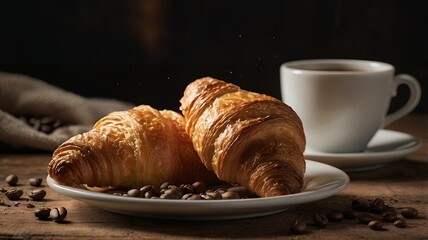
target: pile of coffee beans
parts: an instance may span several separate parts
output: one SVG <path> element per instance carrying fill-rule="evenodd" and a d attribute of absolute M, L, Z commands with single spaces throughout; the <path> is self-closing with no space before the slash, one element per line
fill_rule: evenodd
<path fill-rule="evenodd" d="M 403 228 L 407 227 L 407 221 L 404 219 L 412 219 L 418 216 L 418 210 L 412 207 L 396 208 L 385 204 L 384 200 L 377 198 L 370 201 L 353 200 L 351 203 L 351 208 L 344 211 L 334 210 L 329 210 L 327 214 L 319 212 L 315 213 L 313 217 L 313 221 L 314 225 L 320 228 L 326 227 L 329 223 L 342 221 L 344 219 L 353 220 L 361 224 L 365 224 L 370 228 L 377 231 L 384 230 L 385 224 L 392 223 L 392 225 L 399 228 Z M 290 227 L 290 231 L 294 234 L 302 234 L 307 232 L 307 224 L 302 221 L 294 221 Z"/>
<path fill-rule="evenodd" d="M 154 199 L 199 200 L 211 200 L 234 199 L 257 197 L 254 193 L 252 193 L 241 186 L 233 185 L 222 186 L 217 188 L 208 188 L 205 183 L 199 181 L 189 184 L 184 184 L 178 185 L 168 182 L 163 183 L 159 186 L 147 185 L 140 188 L 134 188 L 124 192 L 112 192 L 116 196 L 133 197 L 150 199 Z"/>

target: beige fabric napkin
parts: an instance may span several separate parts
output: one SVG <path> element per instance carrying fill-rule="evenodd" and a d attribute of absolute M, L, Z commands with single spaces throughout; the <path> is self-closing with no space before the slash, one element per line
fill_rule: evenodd
<path fill-rule="evenodd" d="M 98 120 L 109 113 L 114 111 L 125 110 L 134 106 L 131 104 L 111 99 L 86 98 L 64 90 L 37 79 L 28 76 L 16 74 L 0 72 L 0 142 L 16 146 L 28 147 L 33 148 L 51 151 L 55 150 L 62 142 L 77 134 L 90 130 L 93 124 Z M 64 126 L 60 127 L 48 134 L 37 130 L 18 118 L 19 116 L 36 117 L 52 117 L 64 123 Z"/>

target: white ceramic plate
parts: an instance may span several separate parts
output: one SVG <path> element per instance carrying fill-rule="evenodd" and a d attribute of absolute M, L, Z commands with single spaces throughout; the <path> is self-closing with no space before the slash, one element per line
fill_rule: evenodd
<path fill-rule="evenodd" d="M 366 151 L 357 153 L 325 153 L 307 149 L 304 154 L 306 159 L 309 159 L 328 164 L 342 169 L 346 171 L 360 171 L 376 169 L 382 167 L 384 164 L 399 160 L 416 151 L 421 147 L 421 141 L 417 138 L 409 134 L 388 130 L 379 130 L 369 143 Z"/>
<path fill-rule="evenodd" d="M 155 199 L 133 198 L 113 195 L 60 185 L 48 176 L 47 181 L 48 185 L 55 191 L 59 193 L 111 212 L 142 217 L 166 219 L 195 220 L 208 220 L 231 219 L 245 218 L 268 215 L 280 212 L 299 204 L 315 201 L 329 197 L 343 190 L 349 184 L 349 178 L 346 173 L 334 167 L 321 163 L 307 160 L 307 169 L 304 178 L 304 188 L 301 193 L 267 198 L 255 198 L 228 200 L 177 200 Z"/>

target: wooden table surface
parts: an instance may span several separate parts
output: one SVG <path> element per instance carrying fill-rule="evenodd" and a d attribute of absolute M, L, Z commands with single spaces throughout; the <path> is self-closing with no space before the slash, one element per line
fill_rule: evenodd
<path fill-rule="evenodd" d="M 111 213 L 58 194 L 50 189 L 44 180 L 42 187 L 48 192 L 43 201 L 37 202 L 29 200 L 25 195 L 19 201 L 11 201 L 5 197 L 5 193 L 0 193 L 0 201 L 5 202 L 0 207 L 0 239 L 6 238 L 21 239 L 133 239 L 137 238 L 146 239 L 198 239 L 221 238 L 288 239 L 403 239 L 428 239 L 428 115 L 412 114 L 402 119 L 387 128 L 408 133 L 418 137 L 422 140 L 422 147 L 416 152 L 401 160 L 390 163 L 379 169 L 370 171 L 347 173 L 352 181 L 343 192 L 323 200 L 298 206 L 278 214 L 268 216 L 237 220 L 213 221 L 190 221 L 154 220 Z M 410 206 L 418 209 L 419 213 L 416 219 L 408 219 L 408 228 L 398 228 L 389 223 L 385 223 L 383 231 L 374 231 L 365 224 L 361 224 L 354 220 L 346 220 L 336 223 L 330 223 L 324 228 L 319 228 L 313 225 L 312 217 L 314 213 L 331 209 L 345 210 L 350 208 L 352 200 L 370 200 L 381 197 L 387 204 L 397 207 L 405 207 Z M 19 176 L 19 187 L 26 193 L 35 188 L 28 185 L 28 179 L 33 177 L 46 178 L 46 167 L 50 158 L 50 154 L 0 154 L 0 188 L 11 189 L 4 180 L 8 174 L 15 174 Z M 37 220 L 34 215 L 34 210 L 43 206 L 52 208 L 62 206 L 68 210 L 67 221 L 61 224 L 50 221 Z M 288 228 L 296 219 L 307 222 L 308 228 L 306 233 L 299 235 L 293 235 Z M 33 204 L 36 208 L 28 208 L 27 203 Z"/>

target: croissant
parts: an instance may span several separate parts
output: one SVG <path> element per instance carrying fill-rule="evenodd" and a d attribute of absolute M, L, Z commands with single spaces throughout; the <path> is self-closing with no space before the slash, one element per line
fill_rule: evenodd
<path fill-rule="evenodd" d="M 158 186 L 164 182 L 168 181 L 176 183 L 191 183 L 197 181 L 202 181 L 206 183 L 214 183 L 220 181 L 213 173 L 207 170 L 200 160 L 192 145 L 191 141 L 184 129 L 184 117 L 176 112 L 168 110 L 159 111 L 147 105 L 142 105 L 129 110 L 114 112 L 99 120 L 90 131 L 73 137 L 58 147 L 54 152 L 48 167 L 48 172 L 51 178 L 62 184 L 71 185 L 87 184 L 88 186 L 103 187 L 111 186 L 127 188 L 140 187 L 146 185 L 153 185 Z"/>
<path fill-rule="evenodd" d="M 301 121 L 297 115 L 289 106 L 275 98 L 265 95 L 242 90 L 236 85 L 212 78 L 206 77 L 192 82 L 187 86 L 181 99 L 181 110 L 186 120 L 186 131 L 189 135 L 196 151 L 207 168 L 215 173 L 220 180 L 240 184 L 262 197 L 285 195 L 300 192 L 303 185 L 303 176 L 305 172 L 305 161 L 303 157 L 303 152 L 305 148 L 305 137 Z"/>

